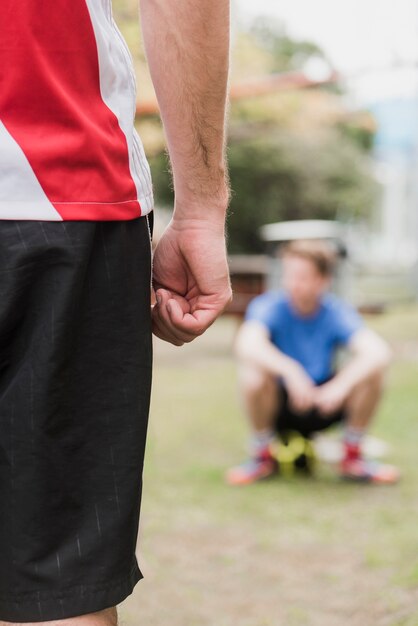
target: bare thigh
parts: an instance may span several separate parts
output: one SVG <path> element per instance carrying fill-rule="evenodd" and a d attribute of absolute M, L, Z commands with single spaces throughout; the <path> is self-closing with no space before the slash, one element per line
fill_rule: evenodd
<path fill-rule="evenodd" d="M 112 607 L 100 611 L 80 616 L 69 618 L 62 620 L 55 620 L 43 622 L 30 622 L 32 623 L 25 622 L 24 624 L 13 622 L 0 621 L 0 626 L 118 626 L 118 616 L 116 607 Z"/>
<path fill-rule="evenodd" d="M 240 398 L 242 404 L 253 425 L 257 428 L 264 428 L 272 425 L 274 419 L 280 408 L 280 395 L 278 389 L 278 385 L 274 377 L 268 372 L 259 368 L 246 364 L 238 364 L 238 386 Z"/>

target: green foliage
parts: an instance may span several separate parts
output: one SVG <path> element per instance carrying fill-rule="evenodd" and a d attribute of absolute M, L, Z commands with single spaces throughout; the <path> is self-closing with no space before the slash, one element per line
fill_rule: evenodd
<path fill-rule="evenodd" d="M 352 115 L 347 119 L 342 105 L 335 95 L 325 94 L 323 98 L 313 98 L 311 92 L 295 92 L 284 95 L 273 93 L 266 96 L 233 102 L 230 113 L 230 134 L 228 144 L 228 158 L 232 191 L 232 196 L 228 218 L 228 247 L 230 253 L 257 253 L 265 251 L 259 235 L 259 227 L 264 224 L 289 219 L 334 219 L 342 215 L 350 218 L 367 216 L 375 202 L 377 187 L 370 173 L 367 153 L 370 149 L 373 133 L 372 124 L 366 124 Z M 246 35 L 245 43 L 254 51 L 261 51 L 266 63 L 263 73 L 301 69 L 311 57 L 325 57 L 317 45 L 307 41 L 294 41 L 289 38 L 282 26 L 263 20 L 257 20 Z M 149 156 L 157 204 L 170 207 L 173 203 L 173 193 L 167 155 L 162 152 L 154 156 Z"/>
<path fill-rule="evenodd" d="M 349 121 L 345 121 L 340 123 L 338 126 L 339 130 L 356 144 L 363 150 L 369 152 L 374 148 L 375 129 L 368 126 Z"/>
<path fill-rule="evenodd" d="M 352 217 L 366 214 L 373 206 L 376 188 L 367 172 L 368 165 L 363 154 L 348 140 L 335 131 L 314 139 L 299 138 L 281 133 L 268 137 L 258 137 L 230 143 L 228 153 L 231 181 L 233 192 L 228 222 L 229 226 L 229 251 L 253 253 L 263 251 L 264 247 L 257 230 L 262 224 L 291 219 L 335 219 L 341 212 Z"/>
<path fill-rule="evenodd" d="M 271 60 L 270 71 L 275 72 L 293 71 L 302 69 L 306 62 L 313 57 L 320 57 L 325 59 L 325 55 L 319 46 L 311 41 L 303 40 L 296 40 L 289 37 L 283 24 L 264 17 L 260 17 L 255 19 L 249 31 L 255 42 L 260 48 L 268 52 Z"/>
<path fill-rule="evenodd" d="M 363 153 L 348 139 L 334 130 L 315 138 L 302 138 L 289 133 L 277 132 L 268 136 L 262 135 L 240 139 L 229 138 L 228 156 L 232 193 L 228 222 L 228 245 L 230 253 L 255 253 L 264 251 L 264 245 L 260 238 L 258 229 L 262 224 L 291 219 L 334 219 L 342 213 L 351 217 L 366 215 L 373 206 L 377 189 L 368 172 L 369 163 Z M 159 205 L 172 206 L 173 196 L 167 159 L 164 153 L 150 159 L 157 201 Z"/>
<path fill-rule="evenodd" d="M 167 153 L 164 151 L 153 156 L 147 157 L 150 165 L 154 189 L 154 193 L 157 205 L 158 204 L 165 207 L 169 207 L 173 205 L 174 197 L 170 165 L 168 158 Z"/>

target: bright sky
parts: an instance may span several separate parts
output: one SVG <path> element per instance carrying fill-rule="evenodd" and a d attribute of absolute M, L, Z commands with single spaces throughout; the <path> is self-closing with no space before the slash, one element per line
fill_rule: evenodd
<path fill-rule="evenodd" d="M 298 38 L 306 38 L 317 42 L 324 50 L 337 68 L 351 76 L 355 73 L 357 77 L 351 86 L 362 100 L 371 100 L 389 95 L 402 96 L 418 95 L 418 0 L 232 0 L 233 19 L 247 24 L 256 15 L 273 16 L 284 21 L 290 34 Z M 395 60 L 415 62 L 417 67 L 395 71 L 382 71 L 360 76 L 358 71 L 373 68 L 388 68 Z"/>

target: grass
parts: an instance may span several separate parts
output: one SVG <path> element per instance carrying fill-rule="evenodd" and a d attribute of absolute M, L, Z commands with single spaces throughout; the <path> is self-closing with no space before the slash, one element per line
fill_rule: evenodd
<path fill-rule="evenodd" d="M 357 626 L 418 626 L 418 528 L 418 474 L 417 455 L 418 423 L 418 308 L 408 307 L 368 321 L 389 339 L 396 352 L 387 390 L 371 433 L 391 443 L 390 460 L 401 467 L 404 479 L 394 488 L 339 483 L 329 466 L 321 465 L 315 478 L 276 479 L 244 488 L 229 488 L 223 481 L 224 470 L 241 461 L 246 455 L 247 428 L 236 391 L 236 369 L 230 352 L 237 322 L 223 317 L 194 343 L 178 348 L 156 340 L 155 346 L 153 390 L 144 475 L 144 487 L 137 557 L 145 578 L 120 608 L 122 626 L 233 626 Z"/>

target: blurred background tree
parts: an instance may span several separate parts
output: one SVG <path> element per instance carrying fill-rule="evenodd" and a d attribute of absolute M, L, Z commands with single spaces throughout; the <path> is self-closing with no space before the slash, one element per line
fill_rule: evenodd
<path fill-rule="evenodd" d="M 257 230 L 262 224 L 289 219 L 349 219 L 368 215 L 375 204 L 378 190 L 372 175 L 369 154 L 373 144 L 374 123 L 369 113 L 348 110 L 339 83 L 315 88 L 278 91 L 231 101 L 229 113 L 228 157 L 232 190 L 233 190 L 228 219 L 228 248 L 231 253 L 256 253 L 264 250 Z M 246 29 L 234 33 L 232 47 L 231 85 L 250 79 L 260 80 L 278 72 L 308 72 L 310 62 L 331 65 L 319 47 L 312 42 L 294 40 L 288 36 L 282 23 L 257 19 Z M 172 207 L 173 195 L 161 121 L 156 116 L 141 116 L 136 125 L 145 146 L 152 170 L 156 204 L 162 207 Z M 137 72 L 139 101 L 151 97 L 152 87 L 139 41 L 136 3 L 131 0 L 115 0 L 115 17 L 132 51 Z"/>
<path fill-rule="evenodd" d="M 279 20 L 268 19 L 264 16 L 256 17 L 247 32 L 250 40 L 250 46 L 256 44 L 261 50 L 265 50 L 268 55 L 268 66 L 265 70 L 272 73 L 299 70 L 303 69 L 304 65 L 314 56 L 319 57 L 325 60 L 326 58 L 322 50 L 315 43 L 304 40 L 297 40 L 290 38 L 287 34 L 285 25 Z"/>

